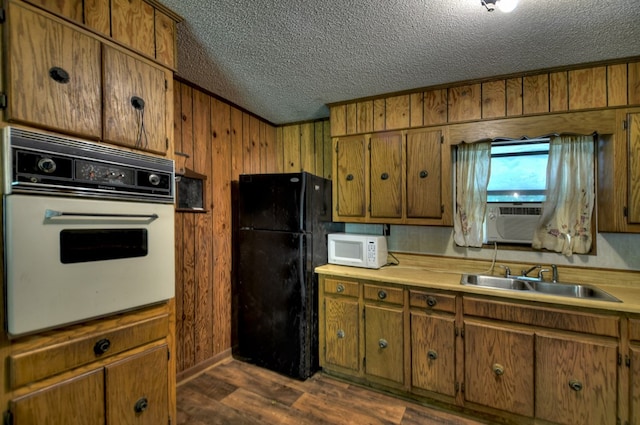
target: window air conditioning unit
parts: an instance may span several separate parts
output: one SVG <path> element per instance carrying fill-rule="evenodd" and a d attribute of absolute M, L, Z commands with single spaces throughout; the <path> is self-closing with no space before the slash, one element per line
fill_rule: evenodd
<path fill-rule="evenodd" d="M 484 227 L 485 243 L 500 242 L 530 244 L 540 216 L 542 211 L 541 204 L 537 203 L 524 204 L 514 203 L 488 203 L 485 216 Z"/>

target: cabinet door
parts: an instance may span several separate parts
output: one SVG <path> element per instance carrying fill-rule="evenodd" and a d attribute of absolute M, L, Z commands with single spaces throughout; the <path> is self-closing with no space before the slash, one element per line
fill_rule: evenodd
<path fill-rule="evenodd" d="M 166 344 L 125 359 L 107 366 L 105 375 L 107 425 L 154 425 L 167 423 L 169 415 L 168 390 L 168 352 Z"/>
<path fill-rule="evenodd" d="M 13 415 L 13 425 L 105 425 L 104 400 L 104 378 L 103 369 L 99 369 L 62 382 L 13 400 L 10 403 L 10 409 Z"/>
<path fill-rule="evenodd" d="M 421 131 L 419 132 L 412 132 L 407 135 L 407 166 L 406 170 L 407 188 L 407 218 L 441 218 L 442 214 L 441 183 L 441 131 Z"/>
<path fill-rule="evenodd" d="M 129 147 L 164 154 L 166 153 L 168 141 L 166 131 L 166 85 L 165 73 L 163 69 L 106 45 L 103 48 L 104 78 L 104 141 Z"/>
<path fill-rule="evenodd" d="M 636 346 L 632 346 L 630 349 L 630 354 L 631 358 L 630 365 L 630 408 L 629 416 L 630 414 L 630 424 L 635 425 L 640 424 L 640 347 Z"/>
<path fill-rule="evenodd" d="M 411 312 L 412 362 L 412 386 L 423 389 L 455 397 L 455 322 L 453 316 L 440 316 L 430 315 L 420 312 Z"/>
<path fill-rule="evenodd" d="M 112 37 L 116 40 L 150 57 L 154 57 L 155 51 L 154 24 L 154 8 L 149 4 L 142 0 L 111 0 L 111 27 Z"/>
<path fill-rule="evenodd" d="M 6 57 L 8 61 L 8 97 L 7 120 L 21 122 L 35 126 L 96 139 L 100 138 L 102 126 L 101 115 L 101 92 L 100 45 L 98 41 L 66 25 L 25 8 L 15 3 L 9 3 L 8 22 L 8 53 Z"/>
<path fill-rule="evenodd" d="M 628 165 L 628 211 L 628 222 L 635 224 L 640 223 L 640 113 L 632 113 L 627 115 L 629 144 Z"/>
<path fill-rule="evenodd" d="M 579 340 L 563 336 L 546 336 L 536 335 L 536 417 L 561 424 L 574 425 L 591 423 L 596 424 L 616 424 L 617 408 L 617 360 L 618 348 L 616 342 L 584 340 Z"/>
<path fill-rule="evenodd" d="M 371 217 L 377 217 L 402 218 L 402 135 L 399 133 L 376 135 L 371 137 L 371 168 L 370 177 L 371 185 L 370 189 L 371 205 Z"/>
<path fill-rule="evenodd" d="M 333 365 L 357 371 L 359 370 L 359 312 L 358 303 L 356 299 L 333 298 L 325 298 L 325 362 L 329 365 Z"/>
<path fill-rule="evenodd" d="M 337 166 L 335 182 L 335 187 L 337 191 L 336 202 L 336 211 L 338 217 L 364 217 L 366 212 L 365 185 L 365 158 L 366 142 L 363 136 L 340 138 L 337 142 Z"/>
<path fill-rule="evenodd" d="M 399 383 L 404 382 L 403 311 L 399 309 L 389 308 L 370 305 L 365 305 L 365 370 L 368 375 L 387 379 Z"/>
<path fill-rule="evenodd" d="M 472 402 L 526 416 L 533 416 L 534 408 L 534 336 L 532 332 L 479 323 L 465 322 L 464 332 L 465 358 L 465 400 Z"/>

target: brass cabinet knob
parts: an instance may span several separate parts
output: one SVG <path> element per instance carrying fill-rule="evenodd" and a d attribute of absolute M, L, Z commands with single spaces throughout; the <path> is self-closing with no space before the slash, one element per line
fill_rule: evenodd
<path fill-rule="evenodd" d="M 384 339 L 380 339 L 378 342 L 379 347 L 382 349 L 383 349 L 387 348 L 388 344 L 388 342 Z"/>
<path fill-rule="evenodd" d="M 338 284 L 336 288 L 336 290 L 339 294 L 340 293 L 344 292 L 345 288 L 343 284 Z"/>
<path fill-rule="evenodd" d="M 581 391 L 583 387 L 583 385 L 580 381 L 571 379 L 568 384 L 571 389 L 575 391 Z"/>
<path fill-rule="evenodd" d="M 382 300 L 384 300 L 387 296 L 387 295 L 386 291 L 382 290 L 381 289 L 378 293 L 378 298 Z"/>
<path fill-rule="evenodd" d="M 492 369 L 496 376 L 500 376 L 504 374 L 504 366 L 501 365 L 497 363 L 493 365 Z"/>
<path fill-rule="evenodd" d="M 341 339 L 345 337 L 345 333 L 344 330 L 341 329 L 337 331 L 337 338 Z"/>
<path fill-rule="evenodd" d="M 429 360 L 435 360 L 439 357 L 438 356 L 437 352 L 433 350 L 429 350 L 427 353 L 427 356 Z"/>

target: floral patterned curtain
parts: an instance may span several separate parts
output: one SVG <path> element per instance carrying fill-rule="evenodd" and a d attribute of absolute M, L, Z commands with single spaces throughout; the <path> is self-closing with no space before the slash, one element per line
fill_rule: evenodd
<path fill-rule="evenodd" d="M 592 213 L 595 199 L 594 136 L 556 136 L 551 138 L 550 143 L 547 170 L 547 188 L 546 200 L 543 204 L 543 211 L 533 238 L 532 246 L 537 249 L 544 248 L 569 256 L 575 253 L 582 254 L 590 252 L 592 241 L 591 227 Z"/>
<path fill-rule="evenodd" d="M 490 158 L 491 142 L 479 142 L 475 143 L 458 145 L 457 150 L 456 175 L 456 209 L 454 217 L 454 240 L 457 245 L 469 247 L 481 247 L 483 242 L 483 222 L 485 213 L 487 196 L 487 188 L 490 172 Z"/>

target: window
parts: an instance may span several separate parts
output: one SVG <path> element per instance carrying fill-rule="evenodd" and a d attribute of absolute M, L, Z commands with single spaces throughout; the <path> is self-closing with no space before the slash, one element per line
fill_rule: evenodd
<path fill-rule="evenodd" d="M 491 165 L 490 176 L 487 191 L 487 202 L 545 202 L 546 173 L 549 149 L 549 138 L 541 139 L 498 141 L 493 142 L 491 148 Z"/>

